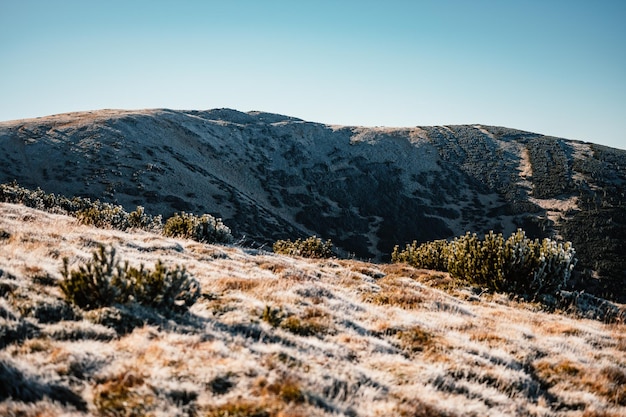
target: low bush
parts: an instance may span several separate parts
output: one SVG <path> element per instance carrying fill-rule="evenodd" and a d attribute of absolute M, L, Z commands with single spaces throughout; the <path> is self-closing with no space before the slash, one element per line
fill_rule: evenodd
<path fill-rule="evenodd" d="M 153 231 L 160 231 L 162 227 L 161 216 L 151 216 L 145 213 L 144 207 L 139 206 L 131 213 L 126 212 L 122 206 L 97 201 L 92 201 L 88 198 L 76 197 L 69 198 L 46 193 L 39 188 L 33 191 L 22 187 L 15 183 L 9 184 L 0 184 L 0 201 L 9 203 L 22 204 L 29 207 L 53 213 L 70 215 L 78 218 L 81 223 L 98 227 L 108 227 L 121 230 L 137 228 Z"/>
<path fill-rule="evenodd" d="M 163 228 L 163 232 L 164 236 L 185 238 L 207 243 L 228 243 L 232 241 L 232 237 L 230 229 L 222 223 L 221 219 L 212 216 L 208 214 L 198 216 L 188 213 L 183 212 L 175 214 L 167 220 Z"/>
<path fill-rule="evenodd" d="M 422 352 L 433 345 L 434 335 L 418 326 L 413 326 L 406 329 L 400 330 L 396 335 L 400 342 L 402 349 L 410 353 Z"/>
<path fill-rule="evenodd" d="M 408 263 L 421 268 L 440 271 L 446 271 L 448 267 L 448 261 L 446 249 L 449 244 L 446 240 L 437 240 L 419 245 L 415 241 L 410 245 L 406 245 L 405 250 L 400 251 L 397 245 L 392 255 L 393 262 L 401 262 Z"/>
<path fill-rule="evenodd" d="M 136 302 L 146 306 L 176 311 L 182 311 L 187 309 L 196 302 L 200 295 L 200 287 L 198 282 L 187 274 L 184 268 L 177 266 L 170 270 L 158 260 L 153 271 L 145 269 L 142 264 L 140 268 L 130 267 L 126 261 L 123 265 L 115 258 L 115 249 L 101 246 L 93 254 L 93 258 L 76 270 L 69 270 L 67 257 L 65 258 L 62 271 L 63 279 L 60 283 L 61 289 L 67 301 L 85 309 L 93 309 L 132 302 Z"/>
<path fill-rule="evenodd" d="M 111 228 L 120 230 L 139 229 L 159 232 L 162 228 L 162 223 L 161 216 L 151 216 L 146 214 L 145 210 L 142 206 L 138 206 L 135 211 L 129 213 L 124 210 L 122 206 L 103 203 L 97 201 L 91 207 L 77 211 L 75 215 L 82 224 L 90 225 L 101 228 Z"/>
<path fill-rule="evenodd" d="M 576 263 L 575 250 L 570 242 L 559 243 L 547 238 L 540 241 L 527 238 L 523 230 L 519 229 L 505 240 L 502 234 L 489 233 L 481 240 L 474 234 L 468 233 L 449 242 L 440 240 L 419 245 L 415 241 L 403 250 L 396 246 L 392 254 L 392 262 L 404 262 L 419 268 L 426 268 L 449 272 L 453 278 L 494 291 L 502 291 L 534 297 L 540 294 L 554 294 L 566 285 L 571 275 L 572 270 Z"/>
<path fill-rule="evenodd" d="M 273 250 L 275 253 L 293 256 L 299 256 L 311 258 L 330 258 L 334 256 L 333 249 L 333 245 L 330 240 L 324 241 L 316 236 L 312 236 L 304 240 L 298 239 L 296 241 L 286 240 L 280 240 L 274 243 Z"/>
<path fill-rule="evenodd" d="M 62 280 L 59 285 L 67 301 L 85 309 L 93 309 L 112 305 L 112 304 L 126 301 L 129 286 L 124 269 L 115 258 L 115 251 L 112 247 L 107 251 L 104 246 L 100 246 L 98 251 L 94 251 L 92 260 L 81 266 L 76 270 L 69 270 L 69 262 L 67 258 L 63 259 Z"/>
<path fill-rule="evenodd" d="M 159 259 L 155 265 L 154 271 L 145 270 L 142 265 L 140 269 L 132 268 L 127 268 L 127 274 L 132 286 L 132 291 L 130 291 L 136 302 L 143 305 L 155 308 L 163 308 L 177 310 L 186 310 L 196 302 L 200 295 L 200 287 L 198 281 L 189 277 L 185 269 L 177 265 L 172 269 L 167 268 Z"/>
<path fill-rule="evenodd" d="M 182 212 L 171 217 L 163 224 L 161 215 L 154 216 L 147 214 L 143 206 L 137 206 L 136 210 L 129 213 L 120 205 L 110 204 L 79 197 L 68 198 L 45 193 L 40 188 L 34 191 L 21 187 L 15 183 L 9 184 L 0 184 L 0 202 L 22 204 L 29 207 L 54 213 L 74 216 L 83 224 L 104 228 L 111 228 L 120 230 L 139 229 L 160 233 L 166 236 L 187 238 L 206 243 L 229 243 L 233 240 L 230 229 L 220 219 L 207 214 L 200 216 Z"/>

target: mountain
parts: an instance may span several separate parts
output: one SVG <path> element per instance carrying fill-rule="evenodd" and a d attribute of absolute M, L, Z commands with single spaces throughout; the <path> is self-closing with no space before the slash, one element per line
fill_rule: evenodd
<path fill-rule="evenodd" d="M 76 218 L 36 210 L 20 205 L 0 203 L 0 416 L 108 416 L 387 417 L 525 416 L 546 417 L 618 417 L 626 414 L 626 337 L 623 305 L 617 322 L 610 324 L 578 317 L 576 311 L 550 314 L 531 304 L 454 285 L 449 274 L 415 269 L 401 264 L 374 264 L 353 260 L 292 258 L 245 247 L 211 245 L 140 231 L 131 233 L 82 225 Z M 88 263 L 99 245 L 115 248 L 118 261 L 151 269 L 159 260 L 166 269 L 182 264 L 200 287 L 199 299 L 186 311 L 178 313 L 131 302 L 88 309 L 66 302 L 59 287 L 64 260 L 72 272 Z"/>
<path fill-rule="evenodd" d="M 279 239 L 302 237 L 314 234 L 331 240 L 343 253 L 363 259 L 386 260 L 396 244 L 450 238 L 469 231 L 482 234 L 492 230 L 508 234 L 521 227 L 532 237 L 570 240 L 577 250 L 576 286 L 598 295 L 626 303 L 626 151 L 501 127 L 475 125 L 399 128 L 373 128 L 323 125 L 276 114 L 218 109 L 206 111 L 175 111 L 162 109 L 135 111 L 107 110 L 66 114 L 0 123 L 0 183 L 15 180 L 21 185 L 70 196 L 77 195 L 120 204 L 130 210 L 141 204 L 149 212 L 168 216 L 177 211 L 206 212 L 219 217 L 244 241 L 261 247 Z"/>

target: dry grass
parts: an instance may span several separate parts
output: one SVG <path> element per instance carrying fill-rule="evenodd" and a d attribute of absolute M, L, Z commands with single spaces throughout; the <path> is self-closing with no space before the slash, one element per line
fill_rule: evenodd
<path fill-rule="evenodd" d="M 363 294 L 364 301 L 370 302 L 378 305 L 399 307 L 405 309 L 413 309 L 417 308 L 425 301 L 425 297 L 419 289 L 414 287 L 414 283 L 403 277 L 402 278 L 395 276 L 388 275 L 376 281 L 376 284 L 380 287 L 379 291 L 373 294 Z"/>
<path fill-rule="evenodd" d="M 154 395 L 145 384 L 145 377 L 141 373 L 136 370 L 129 370 L 114 376 L 108 380 L 94 386 L 94 405 L 100 415 L 107 416 L 118 416 L 122 415 L 130 417 L 136 417 L 154 415 L 157 403 L 156 399 Z"/>
<path fill-rule="evenodd" d="M 233 291 L 248 292 L 256 288 L 259 284 L 259 282 L 252 279 L 238 278 L 222 278 L 216 281 L 215 285 L 220 292 L 229 292 Z"/>
<path fill-rule="evenodd" d="M 0 228 L 10 236 L 0 242 L 0 415 L 41 416 L 63 415 L 316 416 L 499 416 L 503 415 L 612 417 L 626 414 L 626 332 L 623 324 L 608 324 L 538 311 L 535 307 L 497 296 L 468 296 L 444 274 L 397 265 L 376 265 L 357 261 L 297 259 L 156 236 L 143 232 L 130 234 L 78 225 L 73 219 L 39 212 L 19 206 L 0 204 Z M 182 264 L 202 284 L 202 296 L 186 314 L 169 314 L 145 308 L 116 307 L 89 312 L 67 310 L 57 284 L 63 256 L 73 265 L 89 260 L 96 243 L 115 245 L 120 256 L 135 265 L 153 265 L 157 258 L 169 265 Z M 19 386 L 12 397 L 3 396 L 3 386 Z M 77 410 L 84 401 L 86 412 Z"/>

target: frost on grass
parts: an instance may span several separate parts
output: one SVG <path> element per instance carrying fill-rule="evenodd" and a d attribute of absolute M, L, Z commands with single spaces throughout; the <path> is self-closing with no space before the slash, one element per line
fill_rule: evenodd
<path fill-rule="evenodd" d="M 546 313 L 535 304 L 520 302 L 500 294 L 476 293 L 452 280 L 446 273 L 416 269 L 403 264 L 377 265 L 348 260 L 295 258 L 171 238 L 142 231 L 101 230 L 77 223 L 76 219 L 0 203 L 0 228 L 10 236 L 0 243 L 0 389 L 0 415 L 42 416 L 51 415 L 312 416 L 617 416 L 626 414 L 626 333 L 623 323 L 577 318 L 577 312 Z M 69 272 L 91 261 L 99 246 L 115 247 L 119 265 L 140 269 L 142 265 L 179 265 L 199 282 L 197 301 L 179 312 L 148 303 L 128 302 L 86 308 L 67 303 L 61 290 L 63 258 L 67 258 Z"/>

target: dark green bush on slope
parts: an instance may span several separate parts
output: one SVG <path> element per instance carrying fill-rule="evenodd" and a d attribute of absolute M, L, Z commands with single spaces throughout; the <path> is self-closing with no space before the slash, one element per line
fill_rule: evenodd
<path fill-rule="evenodd" d="M 64 258 L 64 265 L 62 271 L 63 279 L 60 283 L 61 289 L 67 301 L 85 309 L 94 309 L 119 304 L 124 304 L 134 302 L 151 307 L 175 311 L 184 311 L 196 302 L 200 294 L 200 287 L 198 282 L 187 274 L 184 268 L 177 266 L 171 270 L 158 261 L 154 270 L 144 269 L 143 265 L 138 268 L 129 266 L 127 262 L 121 264 L 116 258 L 115 250 L 111 248 L 107 249 L 101 245 L 98 250 L 93 253 L 93 258 L 76 270 L 69 270 L 68 260 Z"/>
<path fill-rule="evenodd" d="M 97 252 L 93 252 L 93 258 L 84 265 L 80 266 L 78 270 L 69 270 L 69 259 L 64 258 L 62 271 L 63 279 L 60 283 L 61 289 L 67 301 L 86 309 L 93 309 L 127 301 L 122 298 L 128 295 L 128 283 L 123 269 L 115 259 L 115 250 L 111 248 L 107 251 L 102 245 Z"/>
<path fill-rule="evenodd" d="M 298 239 L 296 241 L 286 240 L 280 240 L 274 243 L 273 250 L 275 253 L 293 256 L 299 256 L 311 258 L 328 258 L 333 257 L 333 243 L 329 240 L 324 242 L 323 240 L 315 236 L 312 236 L 304 240 Z"/>
<path fill-rule="evenodd" d="M 163 228 L 163 233 L 165 236 L 186 238 L 207 243 L 228 243 L 232 241 L 232 236 L 229 228 L 222 223 L 221 219 L 216 218 L 208 214 L 198 216 L 188 213 L 183 212 L 175 214 L 167 220 Z"/>
<path fill-rule="evenodd" d="M 454 278 L 495 291 L 501 291 L 532 296 L 543 294 L 555 293 L 566 285 L 576 262 L 575 251 L 571 243 L 558 243 L 550 239 L 536 240 L 528 239 L 523 230 L 519 229 L 505 240 L 502 234 L 489 233 L 481 240 L 474 234 L 468 233 L 449 242 L 440 240 L 419 245 L 414 242 L 401 251 L 397 245 L 392 255 L 392 262 L 404 262 L 420 268 L 434 269 L 449 272 Z"/>

